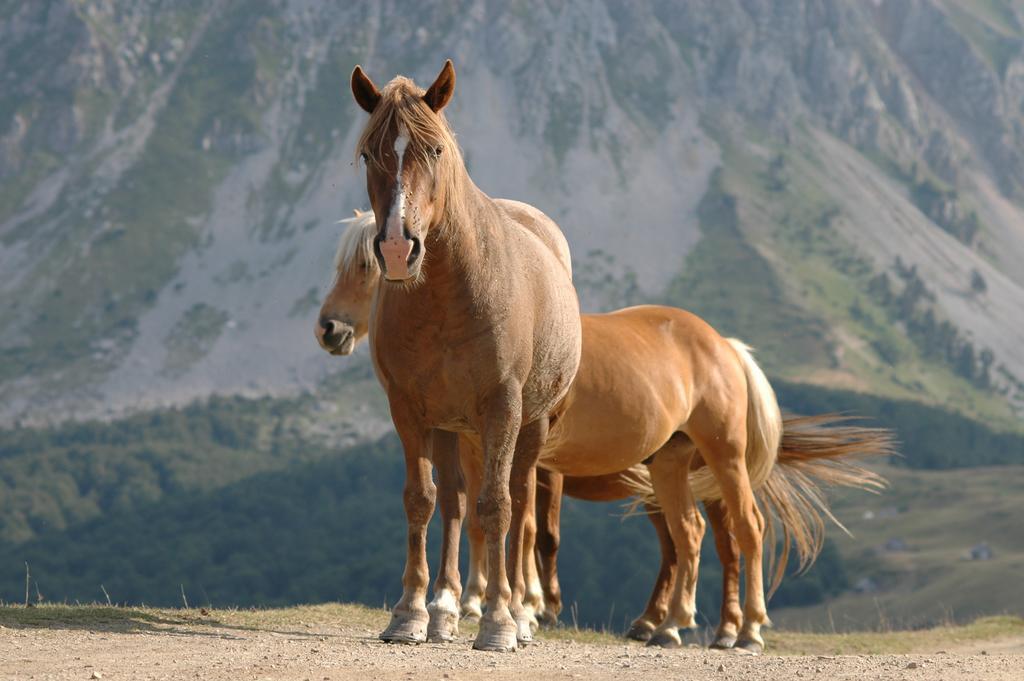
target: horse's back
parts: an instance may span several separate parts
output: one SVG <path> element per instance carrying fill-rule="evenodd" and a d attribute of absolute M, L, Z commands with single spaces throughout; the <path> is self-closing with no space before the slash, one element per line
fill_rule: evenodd
<path fill-rule="evenodd" d="M 584 326 L 588 320 L 606 333 L 627 334 L 631 331 L 639 335 L 651 354 L 670 358 L 687 365 L 689 374 L 694 381 L 715 380 L 722 378 L 722 372 L 736 373 L 732 370 L 742 365 L 740 359 L 730 342 L 700 316 L 684 309 L 669 306 L 651 305 L 639 305 L 599 315 L 584 315 Z"/>
<path fill-rule="evenodd" d="M 639 305 L 604 313 L 584 315 L 584 325 L 589 325 L 603 333 L 615 333 L 640 336 L 648 343 L 668 344 L 677 349 L 685 349 L 688 355 L 717 355 L 722 351 L 731 352 L 731 347 L 723 336 L 703 318 L 685 309 L 659 305 Z"/>

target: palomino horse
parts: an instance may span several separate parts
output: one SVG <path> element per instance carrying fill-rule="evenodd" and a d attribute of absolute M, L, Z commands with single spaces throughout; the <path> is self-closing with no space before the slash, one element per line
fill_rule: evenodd
<path fill-rule="evenodd" d="M 764 485 L 754 491 L 760 507 L 768 509 L 767 545 L 775 545 L 775 528 L 771 518 L 778 518 L 782 534 L 782 552 L 777 558 L 772 554 L 772 578 L 768 596 L 777 589 L 786 571 L 791 543 L 796 547 L 801 571 L 812 565 L 824 543 L 824 516 L 846 529 L 830 512 L 819 484 L 876 491 L 885 485 L 881 476 L 852 463 L 852 459 L 892 455 L 896 450 L 889 430 L 848 425 L 850 418 L 832 413 L 818 416 L 785 416 L 777 464 Z M 675 550 L 665 520 L 652 497 L 649 480 L 642 465 L 619 473 L 592 477 L 570 477 L 539 469 L 538 476 L 535 523 L 528 523 L 526 546 L 531 544 L 530 530 L 536 530 L 537 583 L 528 585 L 526 605 L 550 624 L 556 622 L 562 606 L 557 567 L 561 495 L 596 502 L 616 501 L 639 496 L 656 531 L 662 552 L 658 576 L 644 612 L 632 622 L 626 637 L 646 642 L 667 613 L 676 566 Z M 703 500 L 723 569 L 723 594 L 719 629 L 711 647 L 727 648 L 735 644 L 742 617 L 739 604 L 740 562 L 735 540 L 728 532 L 725 509 L 720 500 Z M 471 513 L 469 518 L 470 570 L 463 596 L 463 615 L 479 616 L 482 552 L 482 535 Z"/>
<path fill-rule="evenodd" d="M 828 416 L 811 418 L 788 418 L 784 421 L 779 463 L 770 473 L 757 496 L 781 519 L 786 548 L 794 540 L 804 566 L 811 562 L 821 545 L 823 526 L 820 512 L 829 513 L 813 480 L 855 487 L 877 487 L 882 481 L 876 476 L 843 460 L 850 457 L 891 452 L 891 444 L 886 431 L 851 427 L 824 427 L 839 417 Z M 317 332 L 322 346 L 334 354 L 348 354 L 364 334 L 378 280 L 370 246 L 376 228 L 372 214 L 357 215 L 340 239 L 336 264 L 336 281 L 321 310 L 321 317 L 336 319 L 340 330 L 331 337 Z M 722 618 L 715 644 L 724 648 L 734 643 L 743 621 L 739 606 L 739 554 L 727 528 L 723 503 L 714 499 L 715 485 L 698 486 L 706 505 L 720 555 L 725 565 Z M 557 507 L 563 476 L 540 470 L 544 484 L 539 485 L 537 506 L 539 515 L 538 558 L 549 617 L 556 617 L 560 606 L 554 560 L 559 529 Z M 656 626 L 666 621 L 677 558 L 664 514 L 653 510 L 649 516 L 657 529 L 663 553 L 659 577 L 647 608 L 634 622 L 630 635 L 641 640 L 651 638 Z M 599 476 L 565 478 L 565 489 L 571 496 L 597 501 L 609 501 L 639 494 L 651 498 L 652 486 L 645 466 L 639 465 L 626 470 Z M 469 579 L 463 598 L 463 614 L 480 615 L 480 598 L 483 594 L 483 535 L 471 514 L 471 555 Z M 523 569 L 528 587 L 534 584 L 531 522 L 526 522 Z M 479 487 L 480 472 L 476 456 L 463 456 L 463 467 L 472 492 Z M 669 623 L 653 641 L 662 645 L 678 644 L 678 636 Z M 572 391 L 586 390 L 587 368 L 583 364 Z M 534 588 L 527 594 L 534 609 L 541 611 L 540 589 Z M 775 564 L 774 587 L 783 574 L 787 552 Z M 578 412 L 570 407 L 560 418 L 571 419 Z M 588 336 L 584 334 L 584 359 L 588 358 Z M 467 440 L 462 440 L 463 453 L 474 445 Z M 611 422 L 601 427 L 608 429 L 619 427 Z M 446 531 L 453 525 L 446 521 Z"/>
<path fill-rule="evenodd" d="M 423 641 L 432 625 L 443 630 L 458 618 L 458 572 L 451 545 L 444 548 L 446 583 L 436 587 L 431 610 L 426 607 L 428 572 L 425 548 L 426 529 L 437 495 L 431 476 L 431 460 L 438 466 L 440 487 L 455 492 L 442 497 L 442 508 L 463 503 L 455 484 L 445 478 L 457 472 L 456 433 L 468 433 L 480 447 L 484 482 L 476 505 L 487 537 L 488 567 L 487 607 L 474 647 L 487 650 L 514 650 L 518 637 L 529 639 L 529 627 L 523 613 L 521 578 L 509 585 L 504 539 L 511 529 L 508 565 L 518 566 L 529 478 L 548 434 L 549 417 L 568 390 L 580 362 L 580 310 L 569 270 L 567 245 L 556 225 L 539 211 L 525 206 L 513 211 L 487 197 L 469 178 L 459 148 L 442 112 L 454 93 L 455 71 L 449 60 L 426 92 L 405 77 L 396 77 L 380 91 L 357 65 L 350 81 L 355 100 L 370 116 L 355 150 L 366 165 L 367 191 L 378 225 L 372 248 L 383 276 L 370 319 L 370 344 L 375 371 L 387 395 L 393 422 L 404 447 L 407 478 L 403 497 L 408 521 L 408 546 L 402 596 L 381 639 L 394 642 Z M 338 322 L 326 314 L 317 333 L 335 334 Z"/>

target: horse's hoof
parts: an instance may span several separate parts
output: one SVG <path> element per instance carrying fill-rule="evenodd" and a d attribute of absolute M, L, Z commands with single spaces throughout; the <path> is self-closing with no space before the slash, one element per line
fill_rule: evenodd
<path fill-rule="evenodd" d="M 558 629 L 561 625 L 557 615 L 547 609 L 541 614 L 539 621 L 540 627 L 546 629 Z"/>
<path fill-rule="evenodd" d="M 428 629 L 427 638 L 427 642 L 432 643 L 451 643 L 457 641 L 458 637 L 458 630 L 454 631 L 439 629 Z"/>
<path fill-rule="evenodd" d="M 651 638 L 654 631 L 654 626 L 647 622 L 634 622 L 624 636 L 628 639 L 643 642 L 649 641 Z"/>
<path fill-rule="evenodd" d="M 388 629 L 380 634 L 379 639 L 385 643 L 394 644 L 400 644 L 413 645 L 422 643 L 426 641 L 426 634 L 417 632 L 395 631 Z"/>
<path fill-rule="evenodd" d="M 764 652 L 764 643 L 751 639 L 740 639 L 735 642 L 734 647 L 735 650 L 741 650 L 754 655 L 758 655 Z"/>
<path fill-rule="evenodd" d="M 516 623 L 517 633 L 516 635 L 517 641 L 520 646 L 524 646 L 533 642 L 533 630 L 531 626 L 531 618 L 524 615 L 516 618 Z"/>
<path fill-rule="evenodd" d="M 480 603 L 475 599 L 467 601 L 463 601 L 461 605 L 461 619 L 467 622 L 474 623 L 479 622 L 482 616 L 482 608 Z"/>
<path fill-rule="evenodd" d="M 721 634 L 723 635 L 718 635 L 710 645 L 709 648 L 714 649 L 720 649 L 724 650 L 733 648 L 736 644 L 738 638 L 734 635 Z"/>
<path fill-rule="evenodd" d="M 458 637 L 459 612 L 453 608 L 447 608 L 443 605 L 433 601 L 427 608 L 430 617 L 427 629 L 427 641 L 445 643 L 455 641 Z"/>
<path fill-rule="evenodd" d="M 646 642 L 646 646 L 652 647 L 671 648 L 678 648 L 682 647 L 682 641 L 677 631 L 673 629 L 665 629 L 667 630 L 654 631 Z"/>
<path fill-rule="evenodd" d="M 459 635 L 458 626 L 458 619 L 456 615 L 454 624 L 448 621 L 440 621 L 436 623 L 432 620 L 428 626 L 427 633 L 427 641 L 433 643 L 449 643 L 457 640 Z"/>
<path fill-rule="evenodd" d="M 485 616 L 481 618 L 478 634 L 473 644 L 473 648 L 477 650 L 499 652 L 511 652 L 516 650 L 518 646 L 517 634 L 519 629 L 516 623 L 511 617 L 498 621 L 491 617 Z"/>
<path fill-rule="evenodd" d="M 406 614 L 400 615 L 396 613 L 392 617 L 391 621 L 386 629 L 380 634 L 379 639 L 388 643 L 411 644 L 418 644 L 426 641 L 429 618 L 426 613 Z"/>

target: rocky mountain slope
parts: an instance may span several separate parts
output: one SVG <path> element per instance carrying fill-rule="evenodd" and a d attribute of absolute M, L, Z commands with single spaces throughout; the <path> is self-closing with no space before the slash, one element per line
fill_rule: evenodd
<path fill-rule="evenodd" d="M 425 83 L 451 55 L 460 80 L 449 114 L 476 183 L 490 194 L 530 201 L 557 219 L 571 241 L 584 307 L 598 310 L 648 299 L 686 306 L 757 346 L 769 371 L 784 378 L 926 401 L 1019 430 L 1024 402 L 1024 65 L 1024 2 L 922 0 L 857 2 L 740 0 L 634 3 L 353 3 L 204 0 L 143 2 L 11 1 L 0 5 L 0 418 L 51 421 L 185 402 L 211 394 L 336 393 L 347 389 L 335 376 L 345 363 L 317 349 L 310 328 L 327 281 L 340 218 L 366 203 L 360 168 L 352 165 L 352 148 L 364 118 L 347 93 L 347 75 L 357 61 L 380 83 L 401 72 Z"/>

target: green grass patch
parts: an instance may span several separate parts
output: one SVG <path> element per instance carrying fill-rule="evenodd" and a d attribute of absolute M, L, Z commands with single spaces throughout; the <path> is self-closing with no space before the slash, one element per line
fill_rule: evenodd
<path fill-rule="evenodd" d="M 871 281 L 880 271 L 846 235 L 843 220 L 847 220 L 835 188 L 829 186 L 819 153 L 809 136 L 799 136 L 788 148 L 777 147 L 768 139 L 757 142 L 723 139 L 723 156 L 731 193 L 739 198 L 744 238 L 768 254 L 776 286 L 805 319 L 815 320 L 824 337 L 821 344 L 828 354 L 794 353 L 787 362 L 765 364 L 772 372 L 789 380 L 837 385 L 892 398 L 920 400 L 971 416 L 989 420 L 998 430 L 1021 431 L 1021 424 L 1004 396 L 958 374 L 954 365 L 942 357 L 932 356 L 909 335 L 903 323 L 872 293 Z M 789 342 L 807 326 L 789 325 L 774 331 L 773 337 Z M 751 342 L 760 350 L 762 344 L 745 329 L 728 331 Z M 719 302 L 717 306 L 745 304 L 739 295 Z M 779 307 L 763 303 L 770 311 Z M 721 281 L 721 275 L 706 274 Z M 756 321 L 749 327 L 757 331 Z"/>
<path fill-rule="evenodd" d="M 774 370 L 799 364 L 827 365 L 828 356 L 824 325 L 790 302 L 773 268 L 747 239 L 741 230 L 738 197 L 730 190 L 727 171 L 719 170 L 713 176 L 707 192 L 697 208 L 702 238 L 687 257 L 683 271 L 668 285 L 663 302 L 690 310 L 704 318 L 723 335 L 739 337 L 755 346 L 764 365 Z"/>

